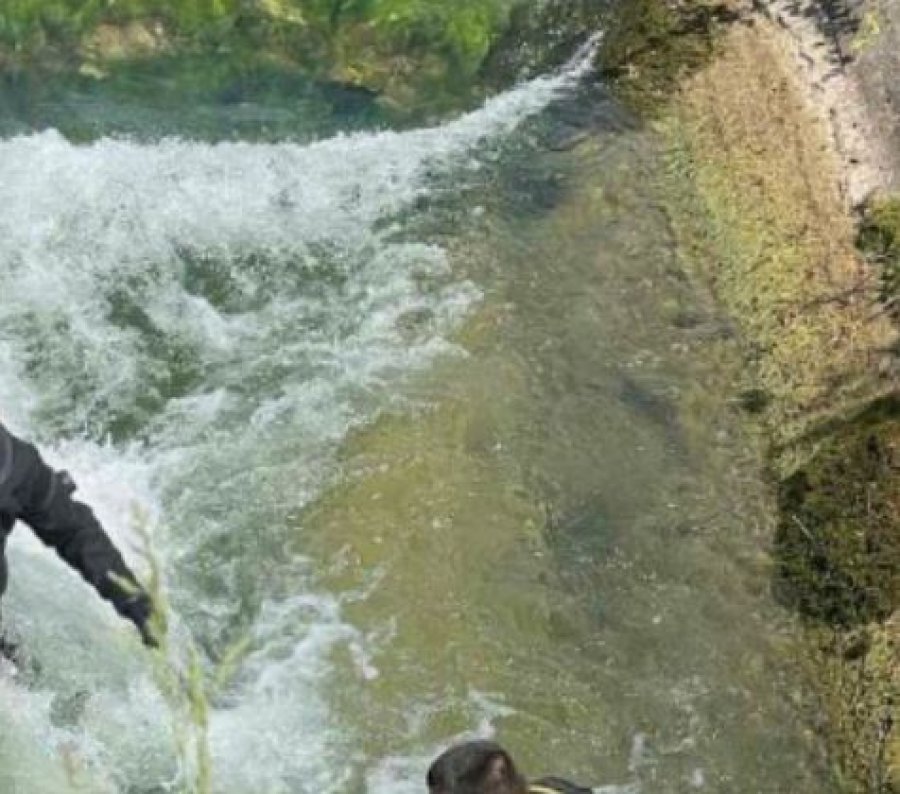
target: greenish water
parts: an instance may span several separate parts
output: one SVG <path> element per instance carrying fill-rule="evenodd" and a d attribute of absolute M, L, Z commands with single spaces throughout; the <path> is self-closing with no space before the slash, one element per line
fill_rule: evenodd
<path fill-rule="evenodd" d="M 0 76 L 0 131 L 5 137 L 46 129 L 56 129 L 74 142 L 86 142 L 102 136 L 123 136 L 152 142 L 168 136 L 207 140 L 301 141 L 389 124 L 390 116 L 375 103 L 375 95 L 361 89 L 317 82 L 285 68 L 255 66 L 219 55 L 174 56 L 129 64 L 113 70 L 105 79 L 79 74 L 63 74 L 50 79 L 36 72 L 9 70 Z"/>
<path fill-rule="evenodd" d="M 0 358 L 8 375 L 0 389 L 6 419 L 45 441 L 54 460 L 71 469 L 119 542 L 133 541 L 127 507 L 138 501 L 157 519 L 154 541 L 167 575 L 178 643 L 190 634 L 212 663 L 237 639 L 251 643 L 231 686 L 214 704 L 210 734 L 218 792 L 416 792 L 430 757 L 458 737 L 495 734 L 532 773 L 558 773 L 618 792 L 822 792 L 830 790 L 817 742 L 802 722 L 806 697 L 790 664 L 790 631 L 768 592 L 766 494 L 735 408 L 731 331 L 681 269 L 662 203 L 662 160 L 654 142 L 595 85 L 571 71 L 497 96 L 482 109 L 434 128 L 334 136 L 335 129 L 384 123 L 318 97 L 313 110 L 279 84 L 242 104 L 185 105 L 181 141 L 177 103 L 148 86 L 166 107 L 105 94 L 86 115 L 68 114 L 85 101 L 81 90 L 45 86 L 37 128 L 68 118 L 77 145 L 52 132 L 29 133 L 0 142 Z M 167 737 L 167 714 L 141 651 L 112 615 L 20 532 L 12 557 L 13 587 L 6 610 L 44 665 L 36 682 L 1 682 L 0 777 L 8 791 L 171 791 L 176 772 Z M 92 692 L 82 715 L 66 720 L 59 705 L 84 688 Z M 129 132 L 141 142 L 101 137 Z"/>

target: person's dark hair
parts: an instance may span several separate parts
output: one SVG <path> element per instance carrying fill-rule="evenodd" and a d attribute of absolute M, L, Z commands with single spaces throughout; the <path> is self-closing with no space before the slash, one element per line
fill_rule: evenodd
<path fill-rule="evenodd" d="M 426 779 L 430 794 L 527 794 L 527 781 L 518 772 L 509 754 L 498 744 L 488 741 L 472 741 L 452 747 L 439 756 L 429 768 Z"/>

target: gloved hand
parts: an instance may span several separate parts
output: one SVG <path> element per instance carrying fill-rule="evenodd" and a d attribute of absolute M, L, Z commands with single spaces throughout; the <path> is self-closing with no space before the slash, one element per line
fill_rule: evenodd
<path fill-rule="evenodd" d="M 159 648 L 159 642 L 152 629 L 151 619 L 153 611 L 152 602 L 149 596 L 144 592 L 139 592 L 120 604 L 118 610 L 122 616 L 134 623 L 140 634 L 143 643 L 146 647 L 155 649 Z"/>

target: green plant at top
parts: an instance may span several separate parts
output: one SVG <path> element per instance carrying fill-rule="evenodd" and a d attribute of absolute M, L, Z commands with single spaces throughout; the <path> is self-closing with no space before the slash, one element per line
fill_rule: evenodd
<path fill-rule="evenodd" d="M 79 37 L 104 22 L 120 24 L 134 20 L 153 19 L 161 21 L 178 33 L 192 35 L 203 32 L 204 28 L 230 24 L 247 4 L 241 0 L 4 0 L 0 13 L 0 39 L 18 49 L 49 40 L 62 42 Z"/>
<path fill-rule="evenodd" d="M 75 42 L 104 22 L 119 25 L 134 21 L 160 21 L 171 35 L 192 41 L 239 39 L 249 23 L 277 38 L 281 33 L 290 28 L 292 43 L 297 35 L 333 41 L 341 34 L 361 25 L 372 30 L 379 49 L 435 53 L 451 60 L 453 67 L 467 74 L 473 73 L 499 32 L 512 4 L 511 0 L 314 0 L 4 0 L 0 7 L 0 40 L 18 50 L 53 43 Z"/>
<path fill-rule="evenodd" d="M 353 21 L 364 20 L 369 18 L 377 0 L 294 0 L 293 4 L 308 23 L 320 30 L 335 34 L 342 25 Z"/>
<path fill-rule="evenodd" d="M 54 38 L 68 38 L 76 36 L 82 31 L 82 15 L 76 12 L 71 0 L 5 0 L 0 11 L 0 41 L 16 49 L 21 49 L 37 39 Z"/>

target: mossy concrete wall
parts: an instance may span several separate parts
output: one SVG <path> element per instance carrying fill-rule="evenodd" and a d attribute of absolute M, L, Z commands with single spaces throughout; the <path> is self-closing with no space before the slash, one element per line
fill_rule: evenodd
<path fill-rule="evenodd" d="M 719 28 L 712 58 L 698 66 L 657 114 L 657 126 L 670 144 L 671 214 L 687 261 L 738 323 L 745 352 L 747 389 L 758 396 L 759 419 L 779 515 L 773 546 L 773 591 L 797 616 L 807 638 L 809 670 L 820 691 L 828 719 L 826 731 L 849 788 L 870 792 L 900 791 L 900 738 L 897 709 L 900 685 L 900 417 L 896 328 L 892 322 L 889 260 L 894 246 L 891 202 L 872 206 L 859 240 L 868 242 L 868 257 L 856 247 L 858 230 L 841 190 L 840 167 L 828 135 L 798 82 L 776 21 L 739 7 L 737 21 Z"/>

